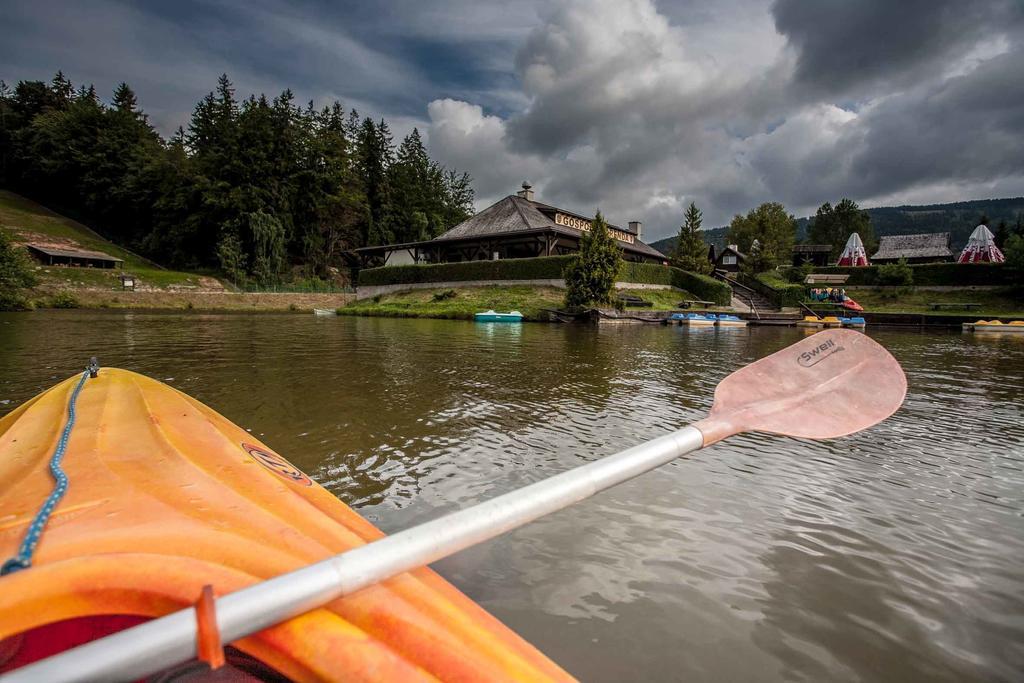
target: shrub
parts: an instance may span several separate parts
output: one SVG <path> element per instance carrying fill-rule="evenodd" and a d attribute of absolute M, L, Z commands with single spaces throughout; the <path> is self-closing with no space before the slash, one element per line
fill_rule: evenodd
<path fill-rule="evenodd" d="M 33 303 L 20 292 L 11 290 L 0 290 L 0 311 L 19 311 L 30 310 L 34 307 Z"/>
<path fill-rule="evenodd" d="M 813 264 L 809 262 L 806 262 L 797 267 L 793 267 L 786 269 L 783 273 L 784 277 L 789 283 L 796 284 L 803 284 L 808 276 L 814 272 L 814 268 Z"/>
<path fill-rule="evenodd" d="M 76 297 L 71 292 L 62 291 L 54 295 L 48 302 L 50 307 L 60 309 L 73 309 L 78 307 L 79 303 Z"/>
<path fill-rule="evenodd" d="M 904 259 L 901 258 L 897 263 L 878 266 L 876 279 L 876 283 L 881 286 L 908 286 L 914 284 L 914 272 Z"/>
<path fill-rule="evenodd" d="M 438 302 L 447 300 L 452 299 L 456 297 L 456 292 L 452 289 L 448 289 L 434 293 L 432 297 L 432 301 Z"/>
<path fill-rule="evenodd" d="M 0 310 L 26 310 L 32 307 L 30 303 L 20 290 L 36 285 L 36 278 L 27 256 L 23 250 L 14 246 L 4 232 L 0 229 Z"/>

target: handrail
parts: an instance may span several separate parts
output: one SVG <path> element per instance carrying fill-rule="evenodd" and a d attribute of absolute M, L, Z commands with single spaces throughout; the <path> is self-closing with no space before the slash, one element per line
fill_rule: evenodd
<path fill-rule="evenodd" d="M 746 299 L 746 303 L 757 319 L 760 320 L 760 315 L 755 303 L 749 293 L 757 293 L 755 290 L 735 280 L 730 278 L 721 271 L 716 270 L 712 272 L 714 276 L 728 284 L 731 288 L 738 287 L 747 290 L 748 294 L 744 295 L 738 292 L 733 289 L 733 294 L 742 300 Z"/>

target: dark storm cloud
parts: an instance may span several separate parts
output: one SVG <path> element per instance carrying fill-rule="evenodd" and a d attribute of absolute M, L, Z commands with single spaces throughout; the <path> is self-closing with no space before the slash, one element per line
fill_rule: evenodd
<path fill-rule="evenodd" d="M 818 91 L 839 94 L 884 82 L 904 84 L 934 73 L 935 69 L 957 59 L 976 44 L 1024 20 L 1024 3 L 1017 0 L 776 0 L 772 7 L 776 26 L 797 52 L 796 82 Z"/>
<path fill-rule="evenodd" d="M 141 103 L 164 133 L 186 122 L 194 103 L 215 86 L 218 75 L 227 72 L 242 96 L 261 91 L 273 96 L 289 86 L 300 100 L 339 98 L 372 114 L 422 120 L 426 102 L 444 96 L 474 99 L 503 114 L 520 105 L 513 74 L 501 65 L 509 63 L 530 20 L 526 11 L 520 19 L 499 24 L 488 19 L 501 9 L 473 7 L 473 3 L 452 0 L 447 6 L 458 18 L 439 22 L 436 9 L 401 0 L 387 5 L 320 1 L 286 2 L 282 0 L 149 2 L 25 2 L 6 2 L 0 29 L 0 77 L 10 82 L 25 78 L 48 80 L 59 68 L 77 83 L 92 82 L 106 95 L 123 79 L 137 90 Z"/>

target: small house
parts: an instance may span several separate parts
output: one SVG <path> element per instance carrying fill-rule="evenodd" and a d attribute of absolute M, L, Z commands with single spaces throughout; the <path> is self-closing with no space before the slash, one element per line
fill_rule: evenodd
<path fill-rule="evenodd" d="M 725 246 L 714 261 L 714 269 L 729 272 L 739 272 L 740 265 L 747 257 L 738 250 L 738 246 L 734 244 L 730 244 Z"/>
<path fill-rule="evenodd" d="M 912 264 L 919 263 L 949 262 L 954 260 L 955 255 L 950 246 L 950 232 L 904 235 L 889 235 L 880 237 L 878 251 L 870 257 L 872 262 L 877 264 L 890 263 L 903 259 Z"/>

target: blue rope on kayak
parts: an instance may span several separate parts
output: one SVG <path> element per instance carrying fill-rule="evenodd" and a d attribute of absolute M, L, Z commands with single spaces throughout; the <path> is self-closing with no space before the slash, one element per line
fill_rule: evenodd
<path fill-rule="evenodd" d="M 17 554 L 6 561 L 0 569 L 0 576 L 30 567 L 35 549 L 39 542 L 45 527 L 54 509 L 63 497 L 68 486 L 68 479 L 61 465 L 76 417 L 76 405 L 77 397 L 90 376 L 95 377 L 97 369 L 94 358 L 89 366 L 83 373 L 69 400 L 68 409 L 68 419 L 48 467 L 55 481 L 55 486 L 33 519 Z"/>

